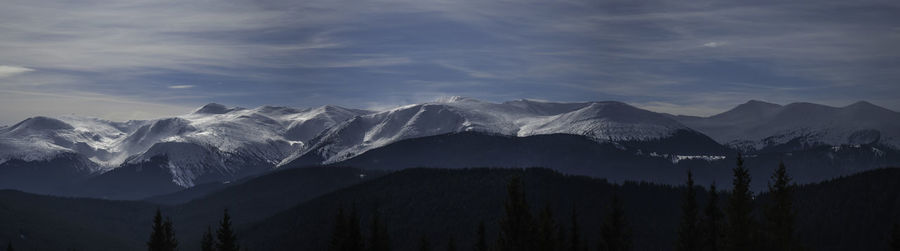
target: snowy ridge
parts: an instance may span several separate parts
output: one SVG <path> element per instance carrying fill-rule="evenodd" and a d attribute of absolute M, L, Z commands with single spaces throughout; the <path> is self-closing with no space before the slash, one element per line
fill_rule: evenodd
<path fill-rule="evenodd" d="M 515 136 L 524 136 L 548 134 L 572 134 L 588 136 L 597 140 L 611 141 L 656 139 L 666 137 L 678 130 L 689 129 L 678 122 L 662 114 L 639 109 L 620 102 L 557 103 L 526 100 L 497 103 L 485 102 L 469 98 L 452 97 L 428 103 L 405 106 L 382 112 L 357 117 L 326 131 L 311 141 L 313 145 L 303 151 L 284 160 L 281 164 L 286 164 L 306 154 L 318 155 L 326 164 L 347 159 L 369 150 L 402 140 L 457 132 L 472 131 Z"/>
<path fill-rule="evenodd" d="M 786 144 L 793 144 L 800 148 L 821 145 L 837 146 L 842 145 L 880 144 L 895 148 L 900 148 L 900 113 L 895 112 L 866 102 L 859 102 L 843 107 L 833 107 L 808 103 L 793 103 L 784 106 L 753 100 L 726 112 L 706 118 L 677 116 L 679 121 L 711 137 L 719 142 L 739 149 L 756 150 Z"/>
<path fill-rule="evenodd" d="M 253 109 L 230 108 L 217 104 L 208 104 L 189 114 L 176 117 L 145 121 L 115 122 L 91 118 L 68 116 L 59 118 L 33 117 L 12 126 L 0 128 L 0 163 L 13 159 L 21 159 L 27 161 L 47 160 L 63 153 L 78 153 L 99 165 L 91 172 L 101 173 L 127 163 L 140 163 L 158 155 L 168 156 L 174 183 L 186 187 L 193 186 L 193 180 L 202 175 L 212 172 L 227 176 L 235 173 L 248 161 L 274 165 L 292 153 L 301 150 L 308 139 L 322 131 L 343 121 L 370 112 L 330 106 L 305 109 L 265 106 Z"/>
<path fill-rule="evenodd" d="M 267 106 L 252 108 L 229 107 L 214 103 L 203 106 L 189 114 L 156 120 L 116 122 L 99 119 L 70 116 L 56 118 L 33 117 L 11 126 L 0 126 L 0 164 L 13 159 L 28 161 L 49 160 L 64 154 L 73 154 L 94 163 L 83 165 L 96 175 L 122 166 L 145 162 L 156 156 L 166 156 L 173 183 L 189 188 L 199 181 L 237 178 L 251 170 L 269 170 L 302 158 L 301 163 L 327 164 L 346 160 L 360 154 L 401 140 L 470 131 L 518 137 L 553 134 L 581 135 L 602 142 L 654 144 L 677 138 L 685 131 L 688 135 L 673 147 L 681 148 L 701 141 L 720 147 L 705 137 L 691 138 L 702 133 L 722 144 L 745 150 L 756 150 L 772 147 L 796 149 L 822 145 L 836 146 L 881 145 L 891 148 L 900 148 L 900 114 L 865 102 L 839 108 L 806 103 L 796 103 L 783 106 L 759 101 L 751 101 L 724 113 L 706 118 L 660 114 L 613 101 L 564 103 L 532 100 L 520 100 L 496 103 L 461 97 L 451 97 L 420 104 L 413 104 L 379 112 L 325 106 L 313 108 L 298 108 Z M 697 159 L 718 160 L 722 155 L 700 151 L 665 156 L 674 162 Z"/>

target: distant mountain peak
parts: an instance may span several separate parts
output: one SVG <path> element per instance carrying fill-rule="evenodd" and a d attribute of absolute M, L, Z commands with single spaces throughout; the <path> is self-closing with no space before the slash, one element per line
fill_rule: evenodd
<path fill-rule="evenodd" d="M 481 102 L 480 100 L 468 97 L 460 96 L 450 96 L 448 97 L 442 97 L 438 98 L 433 102 L 438 103 L 446 103 L 465 102 Z"/>
<path fill-rule="evenodd" d="M 192 113 L 197 114 L 223 114 L 237 110 L 240 110 L 241 108 L 234 107 L 232 108 L 227 107 L 224 105 L 216 103 L 209 103 L 199 108 Z"/>
<path fill-rule="evenodd" d="M 781 105 L 764 101 L 753 99 L 752 99 L 743 104 L 738 106 L 738 107 L 743 106 L 765 107 L 769 107 L 773 108 L 782 107 Z"/>
<path fill-rule="evenodd" d="M 870 109 L 885 110 L 889 110 L 889 109 L 876 105 L 866 101 L 858 101 L 845 107 L 843 108 L 848 109 Z"/>

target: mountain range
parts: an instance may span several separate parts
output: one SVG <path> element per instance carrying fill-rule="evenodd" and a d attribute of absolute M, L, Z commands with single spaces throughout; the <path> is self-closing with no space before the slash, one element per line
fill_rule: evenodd
<path fill-rule="evenodd" d="M 518 167 L 542 166 L 568 173 L 607 178 L 614 181 L 642 180 L 675 184 L 685 169 L 695 170 L 700 181 L 727 181 L 731 160 L 739 151 L 748 156 L 748 165 L 757 165 L 755 176 L 765 177 L 779 160 L 793 166 L 798 181 L 811 182 L 900 163 L 900 113 L 860 101 L 844 108 L 805 103 L 781 105 L 752 100 L 726 112 L 708 117 L 681 116 L 653 112 L 615 101 L 569 103 L 523 100 L 494 103 L 459 97 L 455 97 L 381 111 L 371 111 L 330 106 L 303 109 L 284 107 L 264 106 L 251 109 L 212 104 L 205 105 L 186 115 L 163 119 L 119 122 L 74 116 L 30 118 L 11 126 L 0 127 L 0 188 L 10 188 L 39 193 L 121 199 L 143 198 L 211 183 L 231 182 L 278 169 L 319 165 L 346 166 L 377 169 L 399 169 L 423 166 L 455 168 L 485 166 Z"/>

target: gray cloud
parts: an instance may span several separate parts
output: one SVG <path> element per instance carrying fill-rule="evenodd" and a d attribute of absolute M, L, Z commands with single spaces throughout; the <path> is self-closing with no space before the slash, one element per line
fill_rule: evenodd
<path fill-rule="evenodd" d="M 212 101 L 247 106 L 268 103 L 303 106 L 330 104 L 365 107 L 384 107 L 447 95 L 469 95 L 495 102 L 519 97 L 566 101 L 614 99 L 633 103 L 652 110 L 690 114 L 711 114 L 753 98 L 779 102 L 808 101 L 831 104 L 867 100 L 898 110 L 900 103 L 897 99 L 900 59 L 900 4 L 892 1 L 697 2 L 639 1 L 449 1 L 439 0 L 323 1 L 294 1 L 278 0 L 210 2 L 164 0 L 94 1 L 13 1 L 0 8 L 0 65 L 21 65 L 40 70 L 26 73 L 0 69 L 0 84 L 5 90 L 63 94 L 77 89 L 142 104 L 163 103 L 187 107 Z M 35 101 L 19 100 L 20 104 L 40 105 Z"/>

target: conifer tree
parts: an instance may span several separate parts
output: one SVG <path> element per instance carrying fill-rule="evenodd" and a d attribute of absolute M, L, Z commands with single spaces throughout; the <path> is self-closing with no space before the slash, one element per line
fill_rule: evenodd
<path fill-rule="evenodd" d="M 721 219 L 723 214 L 718 206 L 719 201 L 718 194 L 715 184 L 713 182 L 710 186 L 707 204 L 704 211 L 703 228 L 703 250 L 712 251 L 716 251 L 720 250 L 722 239 Z"/>
<path fill-rule="evenodd" d="M 208 226 L 206 231 L 203 236 L 201 242 L 201 250 L 204 251 L 214 251 L 215 249 L 215 241 L 214 237 L 212 233 L 211 227 Z"/>
<path fill-rule="evenodd" d="M 557 246 L 558 246 L 557 241 L 558 228 L 553 218 L 551 209 L 549 205 L 548 205 L 540 212 L 538 222 L 536 250 L 543 251 L 551 251 L 556 250 Z"/>
<path fill-rule="evenodd" d="M 508 197 L 504 207 L 506 213 L 500 222 L 500 235 L 498 241 L 498 247 L 500 251 L 525 251 L 534 249 L 535 225 L 528 205 L 525 199 L 522 182 L 519 177 L 514 177 L 509 181 L 508 188 Z"/>
<path fill-rule="evenodd" d="M 175 236 L 174 227 L 171 218 L 167 218 L 163 225 L 164 234 L 165 240 L 163 245 L 164 249 L 162 250 L 167 250 L 172 251 L 177 250 L 178 242 Z"/>
<path fill-rule="evenodd" d="M 737 160 L 737 167 L 733 169 L 733 188 L 729 197 L 727 211 L 726 209 L 728 220 L 726 235 L 726 242 L 728 250 L 743 251 L 755 250 L 754 242 L 755 228 L 755 223 L 752 217 L 752 193 L 749 187 L 751 180 L 748 169 L 744 167 L 742 156 L 738 153 Z"/>
<path fill-rule="evenodd" d="M 8 244 L 6 251 L 15 251 L 15 249 L 14 249 L 11 241 L 9 241 Z"/>
<path fill-rule="evenodd" d="M 692 175 L 689 169 L 687 176 L 687 180 L 685 192 L 682 203 L 682 217 L 679 229 L 676 250 L 685 251 L 690 251 L 699 250 L 700 244 L 701 244 L 700 237 L 701 237 L 698 225 L 698 208 Z"/>
<path fill-rule="evenodd" d="M 165 239 L 163 227 L 163 220 L 160 209 L 157 209 L 153 221 L 151 233 L 149 239 L 147 243 L 148 251 L 162 251 Z"/>
<path fill-rule="evenodd" d="M 386 228 L 382 222 L 379 213 L 375 209 L 372 220 L 370 228 L 370 234 L 369 249 L 367 250 L 374 251 L 386 251 L 390 250 L 390 243 L 388 235 Z"/>
<path fill-rule="evenodd" d="M 149 251 L 174 251 L 177 247 L 177 241 L 174 235 L 174 228 L 170 219 L 167 218 L 164 222 L 160 209 L 157 209 L 153 222 L 152 229 L 147 245 Z"/>
<path fill-rule="evenodd" d="M 473 249 L 475 251 L 488 251 L 488 246 L 486 238 L 486 233 L 484 221 L 480 221 L 477 232 L 477 238 L 476 243 Z"/>
<path fill-rule="evenodd" d="M 223 217 L 220 223 L 219 229 L 217 231 L 217 237 L 216 250 L 221 251 L 239 251 L 240 248 L 237 242 L 237 237 L 233 230 L 231 221 L 230 216 L 225 208 Z"/>
<path fill-rule="evenodd" d="M 625 217 L 623 204 L 618 195 L 613 195 L 611 205 L 611 210 L 604 223 L 602 230 L 602 241 L 600 249 L 606 251 L 624 251 L 632 249 L 631 231 L 627 224 Z"/>
<path fill-rule="evenodd" d="M 340 251 L 344 250 L 344 245 L 346 241 L 348 233 L 347 224 L 347 218 L 344 211 L 344 207 L 338 208 L 338 212 L 335 218 L 335 224 L 333 232 L 329 246 L 329 251 Z"/>
<path fill-rule="evenodd" d="M 769 244 L 768 249 L 776 251 L 785 250 L 793 250 L 799 247 L 794 238 L 794 221 L 796 213 L 793 208 L 793 186 L 790 178 L 787 173 L 785 165 L 782 161 L 772 176 L 772 181 L 769 185 L 769 191 L 771 198 L 771 202 L 764 212 L 766 220 L 766 231 Z"/>

